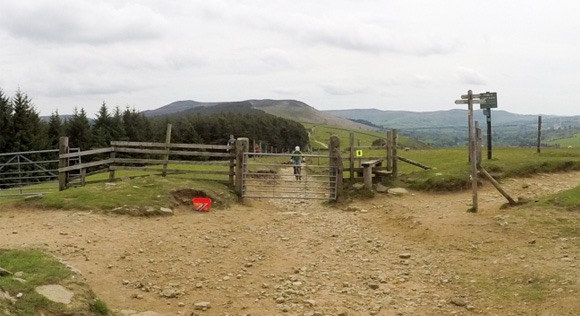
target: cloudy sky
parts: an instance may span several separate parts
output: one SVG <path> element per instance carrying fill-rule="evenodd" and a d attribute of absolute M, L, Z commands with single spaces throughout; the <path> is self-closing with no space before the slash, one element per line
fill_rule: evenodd
<path fill-rule="evenodd" d="M 484 1 L 460 0 L 182 0 L 0 0 L 0 89 L 10 97 L 19 89 L 27 94 L 42 115 L 48 115 L 57 110 L 61 114 L 71 114 L 74 107 L 83 108 L 92 117 L 104 101 L 110 108 L 131 106 L 139 110 L 154 109 L 178 100 L 214 101 L 238 101 L 250 99 L 297 99 L 319 110 L 369 108 L 389 110 L 432 111 L 466 107 L 453 102 L 470 89 L 476 93 L 488 91 L 498 92 L 498 109 L 524 114 L 580 115 L 580 1 L 572 0 L 488 0 Z"/>

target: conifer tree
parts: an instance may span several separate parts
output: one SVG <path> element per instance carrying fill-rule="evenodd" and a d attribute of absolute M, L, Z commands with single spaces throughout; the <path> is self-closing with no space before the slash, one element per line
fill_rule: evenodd
<path fill-rule="evenodd" d="M 113 121 L 112 117 L 109 113 L 105 102 L 103 102 L 97 114 L 93 125 L 91 129 L 92 133 L 91 134 L 93 138 L 92 143 L 92 147 L 97 148 L 108 147 L 112 139 Z"/>
<path fill-rule="evenodd" d="M 4 95 L 3 91 L 0 88 L 0 153 L 12 152 L 12 139 L 14 135 L 14 131 L 12 121 L 13 112 L 12 105 L 8 97 Z"/>
<path fill-rule="evenodd" d="M 15 132 L 13 139 L 14 142 L 13 151 L 22 151 L 41 150 L 46 148 L 48 141 L 45 131 L 45 125 L 41 122 L 40 117 L 33 106 L 31 100 L 26 94 L 19 90 L 18 89 L 11 101 L 14 113 L 13 118 L 13 127 Z"/>
<path fill-rule="evenodd" d="M 72 117 L 66 122 L 65 127 L 65 131 L 69 138 L 69 147 L 77 147 L 81 149 L 81 151 L 91 149 L 91 141 L 90 124 L 85 111 L 82 107 L 80 111 L 75 107 L 73 113 Z"/>
<path fill-rule="evenodd" d="M 48 125 L 47 133 L 49 141 L 50 148 L 55 149 L 59 146 L 60 137 L 64 136 L 64 126 L 60 117 L 57 110 L 51 114 Z"/>

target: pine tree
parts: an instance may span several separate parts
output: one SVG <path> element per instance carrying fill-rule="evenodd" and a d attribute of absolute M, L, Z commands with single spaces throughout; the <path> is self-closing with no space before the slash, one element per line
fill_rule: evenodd
<path fill-rule="evenodd" d="M 13 112 L 12 105 L 8 97 L 4 95 L 3 91 L 0 88 L 0 152 L 4 153 L 13 151 L 12 144 L 12 139 L 14 136 L 14 130 L 12 122 Z"/>
<path fill-rule="evenodd" d="M 113 121 L 112 117 L 109 113 L 105 102 L 103 102 L 96 116 L 96 118 L 92 127 L 92 133 L 91 133 L 93 137 L 92 142 L 92 147 L 97 148 L 108 147 L 112 139 Z"/>
<path fill-rule="evenodd" d="M 69 138 L 69 147 L 77 147 L 83 150 L 87 150 L 91 148 L 91 139 L 90 124 L 88 119 L 86 113 L 82 107 L 80 111 L 75 107 L 74 109 L 73 116 L 66 122 L 65 127 L 66 134 Z"/>
<path fill-rule="evenodd" d="M 39 114 L 34 108 L 29 97 L 24 93 L 17 89 L 16 95 L 11 100 L 14 113 L 13 118 L 13 125 L 15 133 L 13 138 L 14 144 L 13 151 L 22 151 L 41 150 L 46 148 L 48 141 L 45 131 L 45 125 L 41 122 Z"/>
<path fill-rule="evenodd" d="M 120 108 L 117 106 L 115 110 L 111 119 L 111 136 L 112 140 L 118 141 L 127 140 L 127 138 L 123 121 L 123 117 Z"/>
<path fill-rule="evenodd" d="M 64 126 L 60 117 L 57 110 L 51 114 L 48 125 L 47 133 L 49 141 L 50 147 L 54 149 L 58 148 L 59 146 L 60 137 L 64 136 Z"/>

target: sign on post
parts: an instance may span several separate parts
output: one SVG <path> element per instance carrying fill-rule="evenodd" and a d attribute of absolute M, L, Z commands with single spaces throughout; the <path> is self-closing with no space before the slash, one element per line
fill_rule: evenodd
<path fill-rule="evenodd" d="M 480 109 L 486 109 L 497 108 L 497 93 L 493 92 L 486 92 L 480 94 Z"/>
<path fill-rule="evenodd" d="M 362 157 L 363 155 L 363 151 L 361 150 L 356 150 L 356 157 Z"/>

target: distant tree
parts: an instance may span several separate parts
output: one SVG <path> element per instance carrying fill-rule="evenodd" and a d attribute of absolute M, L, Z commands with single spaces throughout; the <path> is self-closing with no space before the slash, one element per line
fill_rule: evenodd
<path fill-rule="evenodd" d="M 111 139 L 116 141 L 127 140 L 127 138 L 123 121 L 123 116 L 121 111 L 119 107 L 117 106 L 112 116 L 111 121 Z"/>
<path fill-rule="evenodd" d="M 39 114 L 36 111 L 30 99 L 26 94 L 19 90 L 18 90 L 12 99 L 13 117 L 13 126 L 14 130 L 13 143 L 14 145 L 12 149 L 14 151 L 28 151 L 45 149 L 48 144 L 48 139 L 45 132 L 45 125 L 41 122 Z"/>
<path fill-rule="evenodd" d="M 8 97 L 4 95 L 4 93 L 0 88 L 0 153 L 8 152 L 12 152 L 12 139 L 14 135 L 14 130 L 12 122 L 13 110 L 12 105 Z"/>
<path fill-rule="evenodd" d="M 62 121 L 57 110 L 51 114 L 49 121 L 47 131 L 48 141 L 50 148 L 58 148 L 60 139 L 60 137 L 64 136 L 64 126 Z"/>
<path fill-rule="evenodd" d="M 92 137 L 90 128 L 90 124 L 85 111 L 82 107 L 80 111 L 75 107 L 72 117 L 66 121 L 65 128 L 66 133 L 69 138 L 69 147 L 77 147 L 83 150 L 87 150 L 91 148 L 91 139 Z"/>
<path fill-rule="evenodd" d="M 105 102 L 103 102 L 97 114 L 94 123 L 91 128 L 92 142 L 92 147 L 97 148 L 108 147 L 112 139 L 113 129 L 113 120 L 109 112 Z"/>
<path fill-rule="evenodd" d="M 153 132 L 151 129 L 151 124 L 148 118 L 144 116 L 144 114 L 137 112 L 137 109 L 127 107 L 123 113 L 123 119 L 124 127 L 128 140 L 133 141 L 151 141 L 153 136 Z"/>

